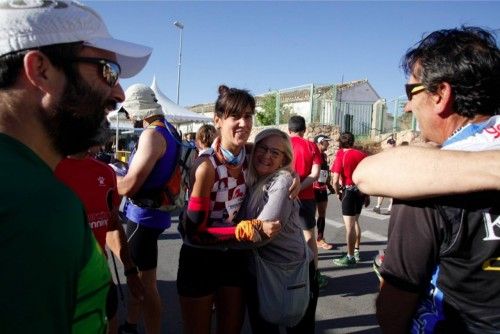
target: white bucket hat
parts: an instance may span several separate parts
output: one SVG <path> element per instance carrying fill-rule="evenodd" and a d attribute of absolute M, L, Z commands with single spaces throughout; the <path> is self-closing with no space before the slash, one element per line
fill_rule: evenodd
<path fill-rule="evenodd" d="M 157 101 L 154 91 L 149 87 L 143 84 L 134 84 L 127 89 L 125 93 L 125 100 L 122 105 L 125 110 L 129 113 L 130 118 L 136 121 L 141 121 L 149 117 L 157 115 L 164 115 L 161 105 Z"/>
<path fill-rule="evenodd" d="M 9 0 L 0 0 L 0 56 L 17 51 L 35 48 L 49 45 L 76 42 L 80 41 L 89 46 L 113 52 L 115 53 L 122 70 L 121 77 L 128 78 L 137 74 L 145 65 L 153 49 L 148 47 L 112 38 L 99 14 L 92 9 L 76 1 L 34 0 L 15 1 Z"/>

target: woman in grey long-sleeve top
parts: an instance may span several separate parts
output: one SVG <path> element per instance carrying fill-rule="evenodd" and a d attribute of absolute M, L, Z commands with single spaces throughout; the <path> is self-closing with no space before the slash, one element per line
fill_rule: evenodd
<path fill-rule="evenodd" d="M 314 317 L 318 293 L 311 253 L 306 245 L 302 230 L 298 223 L 299 207 L 297 201 L 289 199 L 289 188 L 293 181 L 291 163 L 293 159 L 293 155 L 288 135 L 277 129 L 266 129 L 259 133 L 256 137 L 247 180 L 250 190 L 239 216 L 244 219 L 251 219 L 256 218 L 262 221 L 272 221 L 279 220 L 282 226 L 278 235 L 269 240 L 265 244 L 258 248 L 259 255 L 266 260 L 279 263 L 297 262 L 303 260 L 306 256 L 310 263 L 311 299 L 305 315 L 297 326 L 287 329 L 287 333 L 314 333 Z M 251 328 L 254 333 L 279 333 L 279 327 L 266 321 L 259 314 L 259 304 L 256 289 L 257 284 L 254 273 L 252 261 L 250 261 L 248 282 L 246 291 Z"/>

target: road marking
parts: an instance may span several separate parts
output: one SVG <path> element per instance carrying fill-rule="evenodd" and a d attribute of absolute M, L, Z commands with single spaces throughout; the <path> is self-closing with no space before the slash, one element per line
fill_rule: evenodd
<path fill-rule="evenodd" d="M 387 241 L 387 237 L 377 233 L 367 230 L 369 231 L 364 231 L 362 232 L 362 236 L 368 239 L 376 241 Z M 326 217 L 325 221 L 327 224 L 336 228 L 344 228 L 344 224 L 334 220 L 327 218 Z"/>
<path fill-rule="evenodd" d="M 325 217 L 325 222 L 329 225 L 330 225 L 336 228 L 343 228 L 344 226 L 344 224 L 332 219 L 326 218 Z"/>
<path fill-rule="evenodd" d="M 367 230 L 369 231 L 364 231 L 360 234 L 364 237 L 375 241 L 387 241 L 387 237 L 384 236 L 374 232 Z"/>

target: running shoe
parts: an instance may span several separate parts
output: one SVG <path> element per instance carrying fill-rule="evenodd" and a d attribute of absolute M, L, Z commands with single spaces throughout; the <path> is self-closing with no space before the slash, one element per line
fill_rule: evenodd
<path fill-rule="evenodd" d="M 354 252 L 354 258 L 358 264 L 359 261 L 360 263 L 360 253 L 359 249 L 355 249 Z"/>
<path fill-rule="evenodd" d="M 333 259 L 333 264 L 340 267 L 347 267 L 354 266 L 356 265 L 356 261 L 354 257 L 350 258 L 349 259 L 347 255 L 345 255 L 339 258 Z"/>
<path fill-rule="evenodd" d="M 324 275 L 318 272 L 317 274 L 317 278 L 319 289 L 323 289 L 324 288 L 328 285 L 328 278 Z"/>
<path fill-rule="evenodd" d="M 375 206 L 374 208 L 373 206 L 373 211 L 376 213 L 380 214 L 381 212 L 380 207 Z"/>
<path fill-rule="evenodd" d="M 330 250 L 335 247 L 331 244 L 327 243 L 324 239 L 319 239 L 321 240 L 317 240 L 317 247 L 326 250 Z"/>

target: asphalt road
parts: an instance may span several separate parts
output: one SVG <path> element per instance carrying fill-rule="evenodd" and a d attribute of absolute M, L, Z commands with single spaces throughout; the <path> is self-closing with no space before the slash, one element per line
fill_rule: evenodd
<path fill-rule="evenodd" d="M 329 285 L 320 292 L 316 316 L 316 333 L 356 333 L 371 334 L 380 333 L 375 316 L 374 302 L 378 289 L 378 280 L 372 269 L 372 260 L 379 250 L 385 248 L 389 216 L 374 213 L 370 208 L 363 210 L 360 220 L 362 232 L 362 239 L 360 252 L 361 262 L 354 268 L 341 269 L 333 265 L 332 259 L 341 255 L 345 250 L 345 231 L 342 223 L 339 202 L 335 196 L 330 196 L 327 211 L 327 225 L 325 231 L 325 240 L 334 243 L 337 247 L 329 251 L 319 250 L 319 266 L 322 273 L 328 277 Z M 163 306 L 162 327 L 162 333 L 182 334 L 182 324 L 179 305 L 176 292 L 176 278 L 179 250 L 182 242 L 177 230 L 176 222 L 160 236 L 159 249 L 158 284 Z M 120 324 L 124 318 L 124 307 L 121 303 L 119 312 Z M 242 334 L 250 333 L 249 326 L 245 324 Z M 118 273 L 124 272 L 118 263 Z M 372 203 L 376 202 L 376 198 L 372 198 Z M 124 276 L 119 279 L 124 283 Z"/>

